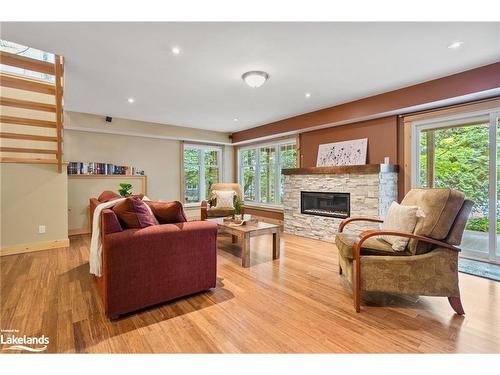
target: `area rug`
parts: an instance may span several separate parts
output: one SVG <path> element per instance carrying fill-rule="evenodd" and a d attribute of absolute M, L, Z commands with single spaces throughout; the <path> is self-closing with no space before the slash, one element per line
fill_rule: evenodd
<path fill-rule="evenodd" d="M 483 262 L 462 258 L 460 257 L 458 267 L 459 272 L 473 275 L 497 281 L 500 281 L 500 265 L 496 264 L 491 264 Z"/>

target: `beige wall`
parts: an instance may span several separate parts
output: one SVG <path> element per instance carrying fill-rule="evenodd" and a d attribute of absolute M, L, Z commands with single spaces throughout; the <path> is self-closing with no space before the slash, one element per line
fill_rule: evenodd
<path fill-rule="evenodd" d="M 65 117 L 64 148 L 64 161 L 101 162 L 134 166 L 144 170 L 148 180 L 147 195 L 154 200 L 164 200 L 168 201 L 181 199 L 181 140 L 192 140 L 229 143 L 228 134 L 166 125 L 162 125 L 114 118 L 111 124 L 105 122 L 102 116 L 98 116 L 73 112 L 66 112 Z M 75 231 L 83 229 L 81 225 L 86 220 L 86 207 L 82 207 L 82 202 L 95 195 L 95 191 L 88 190 L 85 199 L 76 201 L 72 190 L 73 182 L 69 187 L 69 206 L 72 211 L 69 218 L 69 229 Z M 228 182 L 233 180 L 233 147 L 225 145 L 224 150 L 224 164 L 223 179 Z M 188 213 L 189 217 L 195 217 L 199 209 L 190 209 Z M 143 136 L 119 135 L 116 133 L 139 134 Z M 103 133 L 103 131 L 110 131 L 116 134 Z M 170 137 L 179 139 L 165 139 Z M 84 194 L 80 188 L 80 194 Z"/>
<path fill-rule="evenodd" d="M 215 143 L 230 143 L 229 133 L 225 133 L 163 124 L 123 119 L 113 117 L 113 121 L 110 123 L 106 122 L 104 116 L 93 115 L 84 113 L 66 111 L 64 118 L 64 129 L 83 130 L 134 135 L 169 138 L 173 140 L 200 141 L 205 141 Z"/>
<path fill-rule="evenodd" d="M 72 176 L 68 176 L 68 230 L 70 235 L 90 232 L 89 207 L 89 196 L 94 197 L 98 197 L 103 191 L 108 190 L 117 191 L 119 183 L 124 182 L 132 185 L 132 190 L 134 194 L 146 194 L 147 182 L 147 177 L 137 176 Z"/>
<path fill-rule="evenodd" d="M 2 249 L 18 245 L 25 245 L 44 242 L 67 240 L 68 229 L 67 222 L 67 180 L 65 170 L 62 174 L 57 173 L 57 168 L 53 165 L 19 164 L 13 164 L 1 163 L 0 168 L 1 199 L 0 203 L 1 229 L 1 245 Z M 38 234 L 38 225 L 46 225 L 46 233 Z"/>

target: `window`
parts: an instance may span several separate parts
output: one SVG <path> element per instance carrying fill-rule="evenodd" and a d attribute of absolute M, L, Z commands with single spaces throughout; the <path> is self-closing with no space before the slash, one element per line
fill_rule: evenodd
<path fill-rule="evenodd" d="M 413 167 L 416 173 L 412 173 L 412 186 L 435 188 L 450 187 L 464 192 L 467 198 L 475 202 L 472 213 L 467 223 L 461 245 L 464 255 L 492 261 L 500 261 L 500 186 L 498 179 L 500 164 L 500 137 L 496 134 L 500 134 L 500 114 L 497 110 L 486 111 L 421 121 L 416 121 L 413 125 Z"/>
<path fill-rule="evenodd" d="M 280 171 L 285 168 L 292 168 L 296 167 L 297 152 L 295 140 L 273 144 L 239 149 L 238 165 L 239 167 L 239 182 L 243 189 L 243 197 L 244 201 L 265 205 L 280 205 L 283 203 L 284 191 L 284 177 Z"/>
<path fill-rule="evenodd" d="M 198 203 L 207 198 L 212 184 L 217 183 L 221 180 L 222 160 L 222 151 L 221 147 L 202 145 L 184 144 L 183 155 L 184 179 L 184 203 Z"/>
<path fill-rule="evenodd" d="M 27 57 L 38 60 L 45 61 L 51 63 L 55 63 L 55 55 L 51 53 L 28 47 L 12 42 L 0 39 L 0 51 Z M 11 66 L 0 64 L 0 71 L 24 76 L 41 80 L 54 82 L 56 78 L 52 75 Z"/>

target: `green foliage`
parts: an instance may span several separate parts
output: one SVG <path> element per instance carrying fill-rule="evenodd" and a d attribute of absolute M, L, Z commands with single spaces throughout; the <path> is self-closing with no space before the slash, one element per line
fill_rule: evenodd
<path fill-rule="evenodd" d="M 212 185 L 219 182 L 219 159 L 220 153 L 215 150 L 205 150 L 194 148 L 186 148 L 184 151 L 184 167 L 185 189 L 185 202 L 199 202 L 204 197 L 208 198 Z M 201 191 L 201 186 L 204 186 L 205 191 Z"/>
<path fill-rule="evenodd" d="M 477 219 L 471 219 L 467 222 L 466 227 L 467 231 L 468 230 L 483 232 L 488 232 L 489 222 L 488 218 L 481 218 Z M 500 234 L 500 220 L 497 220 L 496 225 L 496 232 Z"/>
<path fill-rule="evenodd" d="M 280 175 L 281 185 L 281 191 L 277 191 L 276 174 L 279 174 L 283 168 L 293 168 L 296 166 L 297 154 L 296 148 L 294 144 L 288 144 L 282 145 L 277 148 L 273 146 L 260 148 L 258 153 L 256 149 L 250 149 L 241 151 L 240 159 L 242 168 L 241 170 L 242 176 L 241 180 L 243 187 L 243 193 L 245 200 L 252 201 L 256 201 L 256 186 L 258 180 L 260 195 L 260 203 L 275 203 L 276 194 L 279 194 L 279 201 L 283 204 L 283 196 L 284 176 Z M 259 176 L 256 175 L 257 165 L 259 165 Z M 277 157 L 277 150 L 279 153 L 279 164 Z"/>
<path fill-rule="evenodd" d="M 241 213 L 241 207 L 242 203 L 240 198 L 236 196 L 234 200 L 234 204 L 235 212 L 236 215 L 240 215 Z"/>
<path fill-rule="evenodd" d="M 487 217 L 488 207 L 489 173 L 489 134 L 488 123 L 427 131 L 422 134 L 421 141 L 420 163 L 421 167 L 420 182 L 421 186 L 428 186 L 426 173 L 427 149 L 433 133 L 435 150 L 434 163 L 434 188 L 448 187 L 463 191 L 467 197 L 475 202 L 474 212 Z"/>
<path fill-rule="evenodd" d="M 128 183 L 120 183 L 119 186 L 120 187 L 118 191 L 119 193 L 122 197 L 127 197 L 131 195 L 132 193 L 132 185 Z"/>

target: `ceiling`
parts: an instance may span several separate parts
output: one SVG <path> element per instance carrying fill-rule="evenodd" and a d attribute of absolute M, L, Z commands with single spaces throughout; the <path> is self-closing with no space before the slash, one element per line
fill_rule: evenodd
<path fill-rule="evenodd" d="M 66 110 L 227 132 L 233 132 L 459 72 L 500 60 L 500 23 L 216 23 L 18 23 L 2 22 L 0 38 L 66 56 L 65 106 Z M 241 79 L 242 73 L 250 70 L 264 70 L 270 74 L 270 80 L 261 88 L 251 89 Z M 454 41 L 462 41 L 464 46 L 455 50 L 446 47 Z M 171 53 L 172 46 L 178 46 L 182 52 L 177 56 Z M 127 98 L 135 98 L 133 105 L 128 103 Z M 305 97 L 306 92 L 312 93 L 310 98 Z"/>

